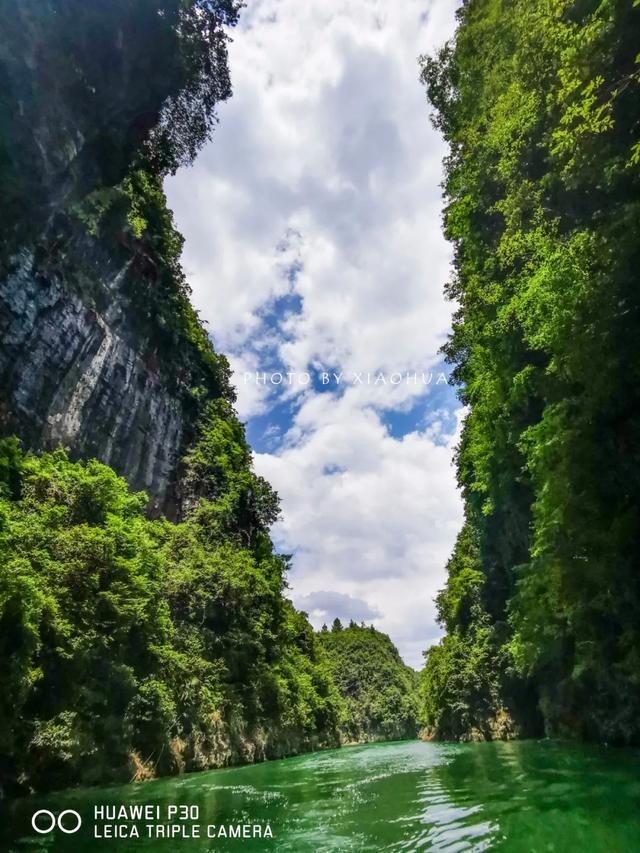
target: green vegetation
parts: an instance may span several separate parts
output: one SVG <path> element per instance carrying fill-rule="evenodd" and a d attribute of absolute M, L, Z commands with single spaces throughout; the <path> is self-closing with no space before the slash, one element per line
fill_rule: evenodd
<path fill-rule="evenodd" d="M 638 564 L 640 549 L 640 359 L 640 301 L 637 284 L 640 254 L 640 71 L 637 36 L 640 26 L 640 3 L 612 0 L 470 0 L 460 9 L 457 37 L 434 58 L 424 58 L 423 76 L 438 126 L 447 140 L 445 230 L 455 249 L 454 275 L 447 292 L 459 304 L 447 353 L 469 411 L 457 456 L 458 476 L 465 500 L 466 523 L 449 565 L 449 580 L 437 603 L 447 637 L 429 652 L 421 682 L 422 707 L 434 735 L 447 737 L 490 736 L 541 731 L 624 743 L 640 741 L 640 595 Z"/>
<path fill-rule="evenodd" d="M 337 725 L 342 705 L 310 624 L 283 596 L 286 560 L 274 553 L 266 528 L 277 512 L 277 496 L 250 470 L 250 455 L 241 427 L 223 404 L 209 408 L 200 439 L 186 462 L 194 494 L 200 492 L 184 522 L 152 521 L 144 517 L 145 495 L 129 493 L 125 482 L 100 462 L 71 463 L 62 451 L 38 456 L 22 453 L 15 439 L 0 443 L 0 765 L 2 788 L 40 789 L 115 779 L 125 780 L 283 755 L 338 743 Z"/>
<path fill-rule="evenodd" d="M 343 738 L 351 742 L 363 742 L 415 738 L 419 729 L 416 691 L 417 674 L 402 661 L 398 652 L 388 636 L 371 627 L 359 626 L 352 622 L 345 630 L 337 618 L 329 632 L 326 627 L 317 635 L 327 656 L 331 672 L 345 705 L 341 723 Z"/>

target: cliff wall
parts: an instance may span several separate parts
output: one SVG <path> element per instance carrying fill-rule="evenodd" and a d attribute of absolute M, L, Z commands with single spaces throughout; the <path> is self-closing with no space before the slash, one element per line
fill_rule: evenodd
<path fill-rule="evenodd" d="M 135 5 L 119 0 L 96 6 L 72 0 L 27 0 L 2 4 L 0 19 L 0 189 L 4 203 L 0 216 L 0 435 L 17 434 L 27 449 L 67 448 L 73 458 L 98 458 L 126 477 L 132 488 L 148 492 L 151 512 L 179 516 L 179 462 L 190 442 L 204 401 L 220 396 L 233 399 L 226 361 L 214 353 L 190 303 L 178 260 L 182 240 L 174 229 L 161 192 L 162 176 L 190 158 L 209 132 L 215 102 L 230 95 L 222 22 L 233 22 L 235 3 L 193 4 L 149 0 Z M 181 103 L 180 119 L 171 113 Z"/>
<path fill-rule="evenodd" d="M 129 323 L 121 288 L 128 266 L 112 270 L 107 266 L 99 283 L 110 297 L 103 313 L 98 311 L 89 299 L 72 292 L 64 280 L 38 266 L 32 250 L 24 248 L 17 255 L 15 267 L 0 286 L 0 366 L 2 405 L 0 424 L 4 434 L 18 433 L 26 447 L 48 449 L 62 446 L 79 458 L 97 458 L 127 477 L 132 488 L 146 491 L 151 497 L 151 509 L 174 514 L 175 471 L 182 452 L 184 409 L 178 394 L 170 390 L 159 372 L 144 356 L 142 343 Z"/>

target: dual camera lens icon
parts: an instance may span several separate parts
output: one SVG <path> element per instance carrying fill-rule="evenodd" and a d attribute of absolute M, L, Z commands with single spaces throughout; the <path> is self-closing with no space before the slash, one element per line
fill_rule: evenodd
<path fill-rule="evenodd" d="M 56 829 L 65 834 L 75 834 L 80 828 L 82 823 L 82 819 L 79 813 L 75 810 L 67 809 L 60 812 L 57 817 L 54 813 L 46 809 L 40 809 L 32 815 L 31 823 L 34 831 L 41 835 L 48 834 Z"/>

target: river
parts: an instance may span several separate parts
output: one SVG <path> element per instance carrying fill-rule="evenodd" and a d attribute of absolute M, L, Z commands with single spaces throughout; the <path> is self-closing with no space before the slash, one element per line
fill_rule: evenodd
<path fill-rule="evenodd" d="M 623 853 L 640 851 L 640 755 L 638 751 L 545 742 L 528 741 L 507 743 L 453 744 L 406 742 L 351 747 L 273 762 L 157 780 L 143 784 L 76 790 L 48 796 L 5 802 L 1 809 L 0 849 L 17 853 L 83 853 L 89 851 L 155 851 L 199 853 L 206 851 L 280 851 L 328 853 L 332 851 L 508 851 L 512 853 Z M 82 825 L 74 835 L 55 830 L 37 835 L 31 827 L 32 814 L 42 808 L 56 814 L 68 808 L 80 814 Z M 95 807 L 131 805 L 147 805 L 156 816 L 149 820 L 95 820 Z M 191 814 L 184 820 L 172 821 L 188 837 L 158 838 L 158 833 L 166 832 L 168 808 L 191 807 Z M 110 823 L 122 826 L 121 833 L 130 837 L 135 826 L 139 837 L 105 838 Z M 218 837 L 220 832 L 261 833 L 252 839 Z M 78 819 L 69 811 L 62 821 L 66 829 L 73 829 Z M 36 821 L 45 830 L 51 818 L 43 812 Z M 233 828 L 246 823 L 248 830 Z"/>

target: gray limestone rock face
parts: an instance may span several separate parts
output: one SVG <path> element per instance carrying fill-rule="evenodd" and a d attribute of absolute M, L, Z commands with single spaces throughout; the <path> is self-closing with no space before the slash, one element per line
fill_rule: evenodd
<path fill-rule="evenodd" d="M 194 436 L 199 404 L 222 395 L 233 398 L 223 364 L 188 332 L 191 320 L 180 314 L 180 282 L 165 285 L 171 273 L 154 253 L 158 235 L 137 239 L 124 217 L 101 230 L 91 219 L 94 203 L 115 215 L 105 200 L 150 153 L 146 146 L 166 104 L 182 89 L 191 71 L 182 65 L 178 20 L 182 4 L 131 3 L 124 0 L 96 4 L 73 0 L 22 0 L 0 5 L 0 399 L 0 437 L 15 433 L 29 450 L 67 449 L 74 460 L 95 458 L 113 467 L 134 489 L 148 492 L 151 514 L 180 515 L 179 483 L 182 457 Z"/>
<path fill-rule="evenodd" d="M 119 288 L 127 270 L 121 269 L 105 284 L 112 297 L 104 313 L 99 313 L 54 277 L 46 278 L 36 269 L 31 251 L 22 249 L 13 273 L 0 286 L 0 426 L 4 434 L 17 433 L 26 447 L 37 449 L 66 448 L 74 458 L 97 458 L 127 478 L 132 489 L 146 491 L 151 499 L 150 512 L 174 514 L 175 473 L 181 454 L 183 434 L 183 415 L 181 402 L 158 373 L 147 364 L 122 309 Z"/>

